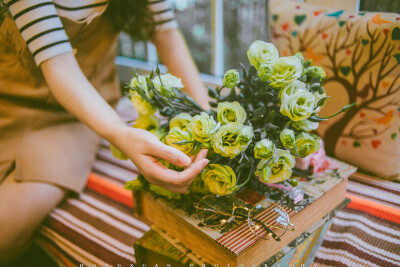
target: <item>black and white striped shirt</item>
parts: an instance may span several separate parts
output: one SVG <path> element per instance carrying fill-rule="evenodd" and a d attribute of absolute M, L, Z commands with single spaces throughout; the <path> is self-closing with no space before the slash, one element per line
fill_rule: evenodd
<path fill-rule="evenodd" d="M 108 0 L 3 0 L 4 4 L 8 5 L 11 15 L 12 15 L 21 34 L 33 56 L 37 65 L 48 59 L 63 53 L 72 52 L 73 50 L 68 40 L 68 36 L 64 30 L 60 17 L 66 17 L 72 20 L 80 23 L 89 22 L 95 17 L 101 15 L 105 10 L 108 4 Z M 177 23 L 168 0 L 148 0 L 148 6 L 154 17 L 154 22 L 157 24 L 156 31 L 161 31 L 177 27 Z"/>

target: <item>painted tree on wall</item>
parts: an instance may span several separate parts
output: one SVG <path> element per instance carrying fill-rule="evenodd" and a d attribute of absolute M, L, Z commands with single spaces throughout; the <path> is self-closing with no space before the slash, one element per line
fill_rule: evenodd
<path fill-rule="evenodd" d="M 338 141 L 340 137 L 352 138 L 354 147 L 364 145 L 379 146 L 380 139 L 371 139 L 387 133 L 391 135 L 392 139 L 397 138 L 398 132 L 388 133 L 390 123 L 399 111 L 400 103 L 400 43 L 395 41 L 400 40 L 400 28 L 383 19 L 380 14 L 374 15 L 368 23 L 359 23 L 363 18 L 364 13 L 359 13 L 357 17 L 342 18 L 343 10 L 332 13 L 318 14 L 316 10 L 313 15 L 318 16 L 322 15 L 332 17 L 311 30 L 307 28 L 300 31 L 298 30 L 305 19 L 305 15 L 299 14 L 294 17 L 295 26 L 290 29 L 289 25 L 281 24 L 284 33 L 272 28 L 273 39 L 285 38 L 291 55 L 300 50 L 317 65 L 320 60 L 322 65 L 329 73 L 325 85 L 337 83 L 344 87 L 350 104 L 357 101 L 358 105 L 350 110 L 328 128 L 325 133 L 326 149 L 329 154 L 333 155 Z M 345 127 L 356 115 L 361 117 L 350 128 L 344 132 Z M 364 110 L 373 111 L 376 116 L 366 118 Z"/>

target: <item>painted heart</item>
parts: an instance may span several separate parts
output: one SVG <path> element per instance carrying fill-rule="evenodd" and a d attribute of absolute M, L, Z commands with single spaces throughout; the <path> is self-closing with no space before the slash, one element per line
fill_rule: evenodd
<path fill-rule="evenodd" d="M 339 68 L 341 73 L 345 76 L 347 76 L 350 72 L 351 69 L 350 66 L 340 66 L 340 68 Z"/>
<path fill-rule="evenodd" d="M 371 144 L 374 149 L 376 149 L 380 146 L 382 142 L 380 140 L 374 139 L 372 141 L 371 139 Z"/>
<path fill-rule="evenodd" d="M 354 15 L 351 15 L 347 18 L 351 19 L 354 18 Z"/>
<path fill-rule="evenodd" d="M 279 15 L 278 14 L 274 14 L 272 17 L 273 21 L 275 22 L 279 19 Z"/>
<path fill-rule="evenodd" d="M 381 83 L 383 88 L 385 89 L 389 87 L 388 86 L 391 84 L 387 81 L 382 81 Z"/>
<path fill-rule="evenodd" d="M 395 58 L 400 66 L 400 54 L 396 54 L 392 56 L 395 57 Z"/>
<path fill-rule="evenodd" d="M 386 35 L 388 35 L 389 31 L 389 29 L 383 29 L 383 33 Z"/>
<path fill-rule="evenodd" d="M 392 141 L 393 140 L 397 137 L 397 133 L 392 133 L 391 136 Z"/>
<path fill-rule="evenodd" d="M 361 41 L 364 46 L 368 45 L 369 44 L 369 40 L 365 39 L 362 39 Z"/>
<path fill-rule="evenodd" d="M 398 17 L 397 16 L 396 21 L 400 21 L 400 17 Z"/>
<path fill-rule="evenodd" d="M 328 36 L 328 34 L 326 33 L 322 33 L 322 39 L 326 39 Z"/>
<path fill-rule="evenodd" d="M 295 5 L 295 9 L 297 9 L 297 10 L 301 8 L 298 4 L 296 7 Z"/>
<path fill-rule="evenodd" d="M 400 29 L 399 27 L 395 27 L 392 32 L 392 40 L 400 40 Z"/>
<path fill-rule="evenodd" d="M 352 51 L 349 49 L 346 50 L 346 55 L 351 55 Z"/>
<path fill-rule="evenodd" d="M 353 147 L 356 148 L 361 146 L 361 143 L 357 141 L 354 141 L 353 143 Z"/>
<path fill-rule="evenodd" d="M 338 23 L 340 27 L 343 27 L 346 23 L 346 21 L 339 21 L 339 23 Z"/>
<path fill-rule="evenodd" d="M 292 34 L 295 38 L 296 37 L 298 32 L 297 31 L 293 31 Z"/>
<path fill-rule="evenodd" d="M 302 24 L 305 19 L 306 19 L 306 15 L 302 14 L 304 15 L 296 15 L 294 18 L 295 23 L 298 25 Z"/>
<path fill-rule="evenodd" d="M 359 114 L 361 118 L 365 118 L 366 116 L 366 114 L 365 113 L 361 111 Z"/>
<path fill-rule="evenodd" d="M 282 29 L 285 31 L 287 31 L 289 26 L 289 23 L 287 22 L 283 24 L 282 25 Z"/>
<path fill-rule="evenodd" d="M 346 140 L 342 140 L 341 143 L 343 145 L 347 145 L 347 141 Z"/>

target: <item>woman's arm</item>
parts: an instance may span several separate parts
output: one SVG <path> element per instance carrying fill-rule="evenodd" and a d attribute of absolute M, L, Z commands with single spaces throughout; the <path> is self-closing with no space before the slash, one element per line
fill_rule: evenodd
<path fill-rule="evenodd" d="M 208 101 L 209 101 L 206 88 L 202 83 L 200 79 L 199 73 L 195 65 L 182 35 L 178 29 L 172 29 L 168 30 L 162 31 L 155 33 L 152 39 L 156 47 L 161 60 L 168 68 L 169 73 L 181 78 L 185 87 L 184 89 L 206 110 L 210 108 Z"/>
<path fill-rule="evenodd" d="M 171 191 L 183 193 L 208 162 L 205 158 L 207 152 L 203 150 L 192 164 L 190 158 L 180 151 L 162 143 L 153 135 L 146 131 L 129 127 L 124 124 L 117 114 L 97 92 L 84 75 L 81 70 L 73 54 L 69 52 L 56 56 L 45 61 L 40 65 L 48 86 L 55 97 L 63 107 L 101 136 L 117 147 L 129 157 L 139 170 L 151 183 L 162 186 Z M 182 172 L 176 172 L 168 169 L 159 162 L 157 158 L 161 158 L 179 166 L 190 166 Z"/>

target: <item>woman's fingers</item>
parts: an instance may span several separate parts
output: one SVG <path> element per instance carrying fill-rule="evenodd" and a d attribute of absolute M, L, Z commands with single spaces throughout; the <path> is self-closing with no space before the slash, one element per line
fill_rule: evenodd
<path fill-rule="evenodd" d="M 150 156 L 144 156 L 140 158 L 141 166 L 140 170 L 145 177 L 152 183 L 163 187 L 171 191 L 176 192 L 180 192 L 183 190 L 185 191 L 191 183 L 209 162 L 207 159 L 196 159 L 196 162 L 192 163 L 188 168 L 181 172 L 179 172 L 169 169 L 163 165 L 159 163 L 157 159 Z"/>
<path fill-rule="evenodd" d="M 177 180 L 185 183 L 188 185 L 192 184 L 191 183 L 200 173 L 209 162 L 209 160 L 207 159 L 203 159 L 196 161 L 197 162 L 191 164 L 188 168 L 183 171 L 178 173 L 178 175 Z"/>
<path fill-rule="evenodd" d="M 199 161 L 206 158 L 208 151 L 208 149 L 202 149 L 197 155 L 194 161 L 195 162 Z"/>
<path fill-rule="evenodd" d="M 187 155 L 180 151 L 172 147 L 166 145 L 160 142 L 155 145 L 155 146 L 151 148 L 148 154 L 152 156 L 158 157 L 167 161 L 177 166 L 184 167 L 184 166 L 188 166 L 191 162 L 191 160 Z"/>

